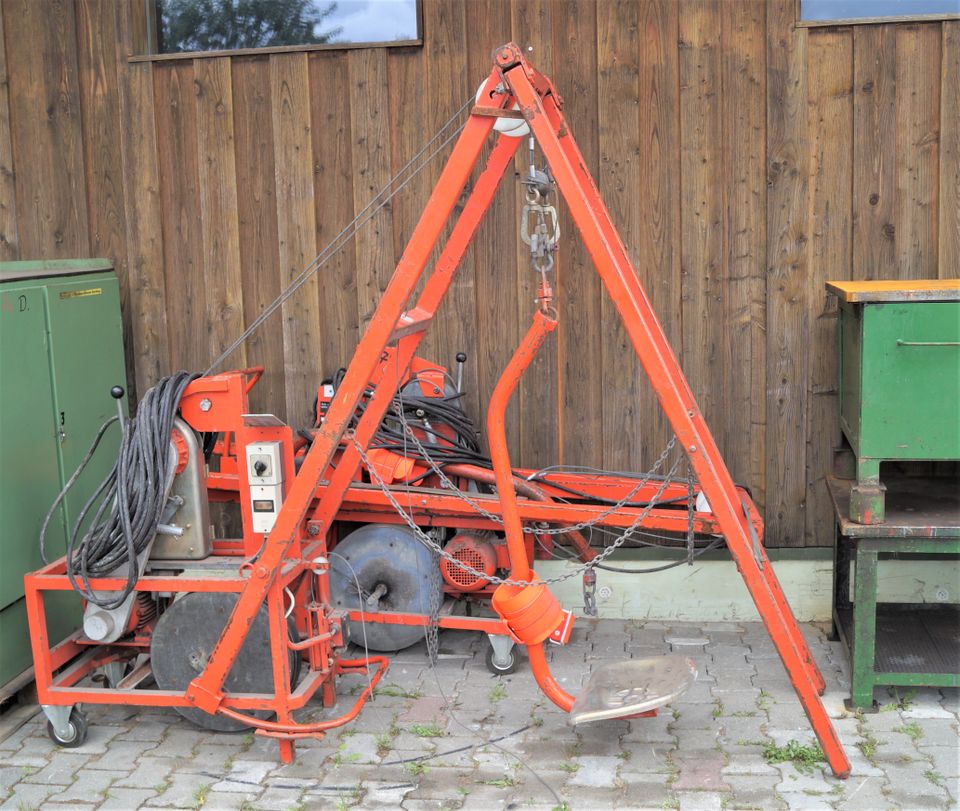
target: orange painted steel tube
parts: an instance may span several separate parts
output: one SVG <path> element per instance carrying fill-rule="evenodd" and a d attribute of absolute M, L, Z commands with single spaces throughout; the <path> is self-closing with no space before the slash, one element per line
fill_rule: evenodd
<path fill-rule="evenodd" d="M 383 656 L 371 656 L 363 659 L 351 660 L 341 659 L 338 663 L 339 669 L 366 668 L 376 663 L 377 669 L 351 709 L 343 715 L 335 718 L 309 724 L 298 724 L 294 722 L 274 722 L 261 720 L 235 711 L 221 705 L 217 711 L 225 716 L 265 732 L 296 736 L 306 736 L 319 733 L 346 724 L 357 716 L 388 667 L 388 659 Z"/>
<path fill-rule="evenodd" d="M 549 334 L 558 325 L 555 319 L 538 310 L 535 314 L 533 322 L 498 381 L 488 407 L 488 442 L 502 511 L 511 566 L 511 578 L 518 580 L 529 580 L 534 574 L 527 559 L 506 436 L 505 423 L 506 409 L 520 379 Z M 546 696 L 564 711 L 569 712 L 574 703 L 574 698 L 560 687 L 550 672 L 542 642 L 526 645 L 534 678 Z"/>
<path fill-rule="evenodd" d="M 518 580 L 527 580 L 530 576 L 530 569 L 523 537 L 521 520 L 517 504 L 512 467 L 507 444 L 505 420 L 506 409 L 520 379 L 551 331 L 557 327 L 557 320 L 537 310 L 531 326 L 504 370 L 493 391 L 488 408 L 488 442 L 495 475 L 495 481 L 500 498 L 507 544 L 511 565 L 511 578 Z"/>
<path fill-rule="evenodd" d="M 563 689 L 552 676 L 547 661 L 543 644 L 526 646 L 532 672 L 539 686 L 545 695 L 563 711 L 570 712 L 575 702 L 574 697 Z"/>

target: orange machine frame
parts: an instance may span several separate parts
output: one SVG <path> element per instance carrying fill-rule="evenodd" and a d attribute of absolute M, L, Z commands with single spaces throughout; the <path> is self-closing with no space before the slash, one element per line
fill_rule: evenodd
<path fill-rule="evenodd" d="M 354 717 L 388 665 L 385 657 L 339 660 L 344 612 L 331 611 L 327 564 L 328 538 L 337 520 L 384 520 L 393 511 L 378 488 L 357 484 L 361 448 L 367 448 L 412 360 L 522 139 L 500 135 L 417 301 L 409 306 L 432 253 L 498 118 L 523 116 L 540 147 L 660 403 L 710 505 L 711 513 L 696 513 L 697 530 L 722 534 L 834 772 L 844 778 L 851 767 L 822 703 L 823 680 L 758 538 L 761 523 L 749 495 L 735 486 L 563 116 L 563 102 L 551 82 L 531 66 L 512 42 L 495 50 L 493 68 L 373 316 L 297 474 L 293 475 L 291 429 L 252 427 L 245 425 L 247 394 L 257 375 L 249 370 L 200 378 L 189 385 L 181 404 L 181 416 L 197 431 L 233 432 L 237 447 L 271 438 L 284 442 L 290 485 L 273 529 L 264 540 L 255 560 L 229 576 L 144 576 L 135 589 L 149 592 L 229 591 L 238 593 L 238 601 L 206 666 L 183 693 L 129 689 L 137 674 L 130 674 L 117 690 L 83 689 L 75 685 L 95 667 L 124 656 L 122 645 L 91 647 L 76 635 L 52 650 L 47 639 L 42 591 L 70 589 L 63 559 L 26 578 L 26 594 L 40 703 L 59 705 L 86 702 L 195 707 L 241 720 L 280 740 L 282 759 L 291 760 L 296 737 L 315 736 Z M 517 533 L 521 521 L 573 522 L 596 516 L 600 508 L 522 500 L 508 486 L 486 504 L 504 517 L 513 580 L 534 579 L 528 553 Z M 265 601 L 269 611 L 275 692 L 272 696 L 225 694 L 223 685 L 254 617 Z M 325 705 L 335 701 L 333 677 L 343 672 L 367 672 L 372 678 L 347 715 L 319 723 L 297 724 L 292 715 L 322 686 Z M 455 497 L 432 491 L 418 493 L 413 505 L 418 521 L 468 526 L 484 524 Z M 502 432 L 502 406 L 549 326 L 540 316 L 501 381 L 501 406 L 489 412 L 490 433 Z M 550 698 L 567 711 L 573 701 L 553 681 L 540 643 L 527 645 L 534 677 Z M 475 628 L 491 633 L 514 633 L 502 618 L 443 617 L 440 626 Z M 686 512 L 653 510 L 641 526 L 685 531 Z M 303 651 L 311 672 L 291 693 L 287 647 Z M 211 487 L 227 496 L 248 486 L 244 464 L 235 475 L 211 475 Z M 286 588 L 295 591 L 295 616 L 303 641 L 291 642 L 284 617 Z M 366 614 L 367 621 L 424 623 L 423 616 Z M 505 445 L 490 450 L 498 477 L 510 470 Z M 628 527 L 637 514 L 627 507 L 608 517 L 607 524 Z M 255 708 L 275 711 L 277 721 L 259 721 L 242 713 Z M 360 402 L 372 385 L 372 394 L 355 428 L 347 432 Z M 121 579 L 105 578 L 91 582 L 96 589 L 120 589 Z M 666 496 L 688 496 L 687 487 L 669 486 Z"/>

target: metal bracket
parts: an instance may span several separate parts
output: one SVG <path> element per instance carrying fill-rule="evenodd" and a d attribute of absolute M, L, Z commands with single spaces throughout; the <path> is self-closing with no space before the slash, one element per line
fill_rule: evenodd
<path fill-rule="evenodd" d="M 598 612 L 596 600 L 596 589 L 597 577 L 595 569 L 591 568 L 584 571 L 582 589 L 583 593 L 584 611 L 584 616 L 594 617 L 598 616 Z"/>
<path fill-rule="evenodd" d="M 494 664 L 500 667 L 508 667 L 511 663 L 510 655 L 515 644 L 513 639 L 508 636 L 497 634 L 487 634 L 493 651 L 493 660 Z"/>
<path fill-rule="evenodd" d="M 76 732 L 73 725 L 70 721 L 70 717 L 73 709 L 73 705 L 41 705 L 42 709 L 58 738 L 65 741 L 71 740 L 75 736 Z"/>
<path fill-rule="evenodd" d="M 109 687 L 115 690 L 122 680 L 126 670 L 126 661 L 114 661 L 103 665 L 101 669 Z"/>
<path fill-rule="evenodd" d="M 764 566 L 764 562 L 758 535 L 751 519 L 746 503 L 742 502 L 742 507 L 745 515 L 752 548 L 753 555 L 759 569 L 763 570 Z"/>

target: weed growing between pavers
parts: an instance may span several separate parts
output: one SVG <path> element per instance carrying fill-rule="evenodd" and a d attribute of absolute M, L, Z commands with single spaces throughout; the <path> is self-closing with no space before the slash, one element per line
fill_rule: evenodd
<path fill-rule="evenodd" d="M 421 738 L 431 738 L 442 737 L 444 733 L 437 724 L 414 724 L 408 728 L 411 733 Z"/>
<path fill-rule="evenodd" d="M 939 787 L 943 787 L 943 776 L 938 772 L 932 769 L 924 770 L 924 777 L 935 786 Z"/>
<path fill-rule="evenodd" d="M 418 699 L 423 697 L 423 692 L 419 690 L 408 690 L 394 683 L 389 683 L 384 686 L 376 688 L 375 695 L 379 695 L 393 697 L 398 697 L 406 699 Z"/>
<path fill-rule="evenodd" d="M 906 723 L 899 727 L 894 728 L 892 731 L 904 734 L 911 738 L 914 742 L 923 737 L 923 730 L 919 723 L 915 722 Z"/>
<path fill-rule="evenodd" d="M 820 762 L 827 762 L 824 753 L 820 745 L 805 745 L 795 740 L 791 740 L 783 746 L 777 746 L 772 743 L 765 745 L 762 751 L 764 759 L 771 765 L 779 763 L 791 762 L 800 773 L 811 774 L 815 765 Z"/>

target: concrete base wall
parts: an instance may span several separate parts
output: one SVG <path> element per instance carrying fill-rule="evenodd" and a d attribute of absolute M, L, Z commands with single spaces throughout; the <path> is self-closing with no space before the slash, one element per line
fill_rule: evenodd
<path fill-rule="evenodd" d="M 760 619 L 732 560 L 713 558 L 650 574 L 626 574 L 598 571 L 597 599 L 600 617 L 692 621 L 727 621 Z M 798 621 L 828 621 L 831 617 L 832 589 L 832 553 L 825 549 L 771 551 L 772 564 Z M 955 602 L 960 596 L 960 561 L 928 560 L 880 561 L 880 599 L 889 602 Z M 551 587 L 564 606 L 582 612 L 581 578 L 577 576 Z M 612 558 L 611 564 L 639 568 L 652 568 L 670 562 L 672 558 L 633 555 Z M 541 561 L 536 566 L 539 577 L 550 578 L 569 570 L 569 564 L 556 561 Z"/>

